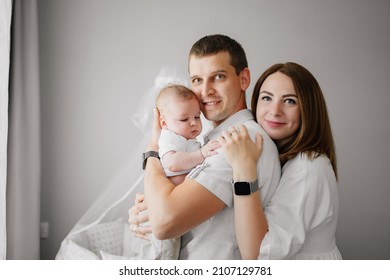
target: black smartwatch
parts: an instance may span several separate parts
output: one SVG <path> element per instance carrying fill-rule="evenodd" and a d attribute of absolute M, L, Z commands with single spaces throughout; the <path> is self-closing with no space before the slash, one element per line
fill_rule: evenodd
<path fill-rule="evenodd" d="M 234 190 L 235 195 L 239 196 L 248 195 L 257 191 L 258 190 L 259 190 L 258 182 L 257 178 L 254 182 L 243 181 L 239 181 L 235 182 L 232 180 L 232 183 Z"/>
<path fill-rule="evenodd" d="M 154 151 L 148 151 L 142 154 L 142 167 L 144 171 L 146 167 L 147 159 L 150 157 L 155 157 L 159 159 L 160 159 L 158 152 Z"/>

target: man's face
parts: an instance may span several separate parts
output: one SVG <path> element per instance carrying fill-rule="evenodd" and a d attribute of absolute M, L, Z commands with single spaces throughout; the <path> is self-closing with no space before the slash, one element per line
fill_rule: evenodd
<path fill-rule="evenodd" d="M 235 113 L 246 108 L 245 91 L 249 87 L 250 79 L 249 71 L 246 67 L 239 75 L 236 74 L 235 69 L 230 63 L 230 55 L 226 52 L 221 52 L 214 55 L 202 57 L 191 56 L 189 62 L 189 70 L 191 86 L 200 101 L 202 111 L 206 118 L 213 122 L 214 126 L 220 125 L 223 121 Z"/>

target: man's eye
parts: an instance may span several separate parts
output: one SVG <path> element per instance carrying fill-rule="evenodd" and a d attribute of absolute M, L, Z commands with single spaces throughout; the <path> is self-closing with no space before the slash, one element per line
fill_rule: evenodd
<path fill-rule="evenodd" d="M 200 83 L 200 79 L 199 78 L 196 78 L 192 79 L 192 84 L 195 85 L 196 85 Z"/>
<path fill-rule="evenodd" d="M 216 74 L 215 76 L 215 80 L 220 80 L 224 78 L 224 75 L 220 74 Z"/>

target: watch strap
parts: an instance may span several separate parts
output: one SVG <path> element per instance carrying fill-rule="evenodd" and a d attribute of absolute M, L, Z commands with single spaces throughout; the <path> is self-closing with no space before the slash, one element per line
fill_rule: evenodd
<path fill-rule="evenodd" d="M 146 167 L 147 159 L 150 157 L 154 157 L 160 159 L 159 154 L 158 152 L 154 151 L 148 151 L 142 154 L 142 167 L 144 171 Z"/>

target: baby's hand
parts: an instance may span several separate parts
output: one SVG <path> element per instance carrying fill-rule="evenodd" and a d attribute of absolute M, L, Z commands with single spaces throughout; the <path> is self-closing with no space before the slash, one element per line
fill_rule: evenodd
<path fill-rule="evenodd" d="M 217 140 L 214 140 L 210 141 L 205 145 L 201 148 L 201 152 L 204 158 L 206 158 L 213 155 L 217 154 L 217 152 L 215 150 L 221 147 L 221 146 Z"/>

